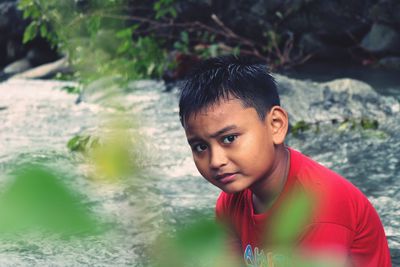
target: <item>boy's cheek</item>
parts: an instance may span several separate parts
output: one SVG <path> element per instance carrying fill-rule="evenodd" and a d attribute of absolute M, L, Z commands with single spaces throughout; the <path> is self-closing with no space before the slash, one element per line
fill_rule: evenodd
<path fill-rule="evenodd" d="M 202 176 L 207 179 L 206 176 L 207 178 L 207 174 L 201 161 L 197 159 L 194 158 L 194 162 L 197 169 Z"/>
<path fill-rule="evenodd" d="M 198 168 L 199 173 L 201 174 L 203 178 L 204 178 L 210 182 L 211 182 L 211 180 L 208 173 L 203 170 Z"/>

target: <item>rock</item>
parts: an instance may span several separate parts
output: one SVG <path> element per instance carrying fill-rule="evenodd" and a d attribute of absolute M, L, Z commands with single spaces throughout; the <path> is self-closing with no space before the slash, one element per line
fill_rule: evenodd
<path fill-rule="evenodd" d="M 1 69 L 0 71 L 0 82 L 1 82 L 8 79 L 11 75 L 9 74 L 5 74 Z"/>
<path fill-rule="evenodd" d="M 6 66 L 3 71 L 5 75 L 6 74 L 14 74 L 22 72 L 27 70 L 32 67 L 31 63 L 30 62 L 27 58 L 23 58 L 23 59 L 18 60 Z"/>
<path fill-rule="evenodd" d="M 344 47 L 329 44 L 324 42 L 313 33 L 305 33 L 300 39 L 299 44 L 299 48 L 305 55 L 312 54 L 314 59 L 319 59 L 335 61 L 338 60 L 344 60 L 348 59 L 348 50 Z"/>
<path fill-rule="evenodd" d="M 361 43 L 361 45 L 364 49 L 373 53 L 382 54 L 388 54 L 392 53 L 396 54 L 400 54 L 400 33 L 391 27 L 390 26 L 378 23 L 375 23 L 370 31 L 364 38 Z"/>
<path fill-rule="evenodd" d="M 34 66 L 38 66 L 46 63 L 53 62 L 60 58 L 59 54 L 53 49 L 50 46 L 47 41 L 46 41 L 41 38 L 36 38 L 36 39 L 30 42 L 29 45 L 29 49 L 26 54 L 27 59 L 29 60 L 33 67 Z"/>
<path fill-rule="evenodd" d="M 10 77 L 10 79 L 30 79 L 43 78 L 47 78 L 52 76 L 60 72 L 64 73 L 66 72 L 70 72 L 69 64 L 68 63 L 67 58 L 62 58 L 52 63 L 44 64 L 42 65 L 32 69 Z"/>
<path fill-rule="evenodd" d="M 22 18 L 21 13 L 17 8 L 17 2 L 15 1 L 3 1 L 1 2 L 0 3 L 0 28 L 2 31 L 2 33 L 9 33 L 14 32 L 19 29 L 21 25 L 18 25 L 18 22 L 21 22 Z M 8 26 L 13 25 L 17 27 L 10 27 Z"/>
<path fill-rule="evenodd" d="M 395 70 L 400 70 L 400 57 L 384 57 L 386 58 L 382 58 L 378 63 L 379 66 L 383 66 L 383 67 Z"/>
<path fill-rule="evenodd" d="M 400 27 L 400 1 L 395 1 L 381 0 L 373 6 L 371 8 L 369 12 L 369 16 L 371 17 L 374 22 L 386 24 L 391 26 L 395 29 L 399 29 Z"/>
<path fill-rule="evenodd" d="M 19 58 L 23 57 L 26 50 L 22 44 L 22 36 L 25 28 L 28 23 L 22 19 L 22 14 L 17 8 L 17 1 L 5 1 L 0 3 L 0 66 L 3 66 Z"/>
<path fill-rule="evenodd" d="M 326 0 L 314 1 L 306 0 L 298 1 L 285 1 L 283 4 L 281 0 L 277 11 L 285 15 L 281 23 L 285 27 L 297 34 L 308 32 L 319 34 L 327 34 L 338 37 L 346 35 L 346 32 L 351 33 L 358 28 L 368 24 L 367 20 L 358 19 L 363 18 L 368 11 L 369 5 L 367 1 L 362 0 L 346 1 L 332 1 Z"/>
<path fill-rule="evenodd" d="M 386 118 L 389 115 L 399 112 L 399 103 L 394 97 L 385 97 L 381 96 L 373 90 L 371 86 L 363 82 L 351 79 L 340 79 L 324 83 L 319 83 L 290 79 L 284 76 L 274 74 L 274 76 L 277 82 L 279 93 L 281 97 L 283 107 L 288 111 L 291 123 L 295 123 L 302 121 L 309 123 L 330 122 L 342 122 L 348 119 L 362 119 L 364 118 L 378 120 Z"/>

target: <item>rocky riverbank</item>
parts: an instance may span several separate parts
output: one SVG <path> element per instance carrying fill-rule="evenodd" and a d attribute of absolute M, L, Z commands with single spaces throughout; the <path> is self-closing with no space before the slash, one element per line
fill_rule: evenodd
<path fill-rule="evenodd" d="M 15 242 L 2 242 L 0 265 L 11 266 L 35 265 L 46 266 L 60 266 L 67 261 L 74 265 L 101 266 L 145 266 L 145 247 L 163 230 L 161 225 L 167 222 L 174 231 L 203 217 L 213 217 L 213 205 L 218 193 L 215 188 L 203 181 L 195 168 L 178 116 L 177 89 L 173 88 L 170 93 L 165 93 L 164 82 L 151 80 L 133 82 L 123 89 L 110 92 L 104 90 L 108 80 L 95 82 L 81 96 L 82 103 L 76 104 L 78 95 L 67 93 L 63 88 L 78 85 L 59 81 L 25 80 L 13 79 L 0 83 L 0 119 L 3 126 L 0 130 L 0 167 L 5 173 L 24 162 L 36 162 L 57 168 L 68 176 L 67 183 L 87 196 L 90 209 L 104 216 L 108 214 L 118 225 L 106 235 L 73 242 L 57 242 L 43 238 L 27 238 L 23 236 Z M 288 144 L 345 176 L 368 196 L 380 215 L 388 238 L 394 265 L 400 264 L 399 251 L 400 238 L 398 230 L 400 225 L 399 185 L 396 180 L 399 176 L 400 130 L 399 104 L 396 99 L 379 95 L 367 84 L 349 79 L 320 83 L 292 79 L 275 74 L 282 99 L 282 105 L 288 110 L 293 130 L 288 136 Z M 126 184 L 116 185 L 102 183 L 88 176 L 88 165 L 78 153 L 67 152 L 66 142 L 75 135 L 96 134 L 101 123 L 100 114 L 111 115 L 125 109 L 138 128 L 133 130 L 145 138 L 143 149 L 138 154 L 146 155 L 142 172 L 131 181 L 147 181 L 139 190 Z M 144 201 L 141 194 L 150 198 L 148 202 Z M 0 181 L 1 186 L 4 182 L 4 176 Z"/>

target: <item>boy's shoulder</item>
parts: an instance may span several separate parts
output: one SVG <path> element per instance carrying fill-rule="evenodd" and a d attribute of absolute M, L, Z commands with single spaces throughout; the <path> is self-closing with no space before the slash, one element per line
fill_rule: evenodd
<path fill-rule="evenodd" d="M 326 220 L 330 221 L 343 219 L 343 223 L 339 221 L 335 222 L 348 224 L 350 215 L 353 219 L 364 210 L 373 209 L 370 203 L 363 193 L 349 181 L 337 173 L 324 166 L 307 156 L 289 147 L 290 155 L 290 165 L 288 177 L 283 194 L 280 198 L 285 199 L 294 188 L 299 189 L 312 197 L 315 204 L 315 209 L 318 210 L 318 220 Z M 216 203 L 216 213 L 218 217 L 234 217 L 244 215 L 249 212 L 251 213 L 252 205 L 252 193 L 249 188 L 240 192 L 232 194 L 221 192 Z"/>
<path fill-rule="evenodd" d="M 366 199 L 363 193 L 352 183 L 341 175 L 307 156 L 293 149 L 290 149 L 291 157 L 289 176 L 289 179 L 293 179 L 307 192 L 318 194 L 323 198 L 333 198 L 332 201 L 339 200 L 347 201 L 353 198 L 357 198 Z"/>
<path fill-rule="evenodd" d="M 345 226 L 352 230 L 356 231 L 357 222 L 367 214 L 376 213 L 368 199 L 357 187 L 348 180 L 339 174 L 297 151 L 291 150 L 294 165 L 298 164 L 298 168 L 295 174 L 295 178 L 297 182 L 305 192 L 315 199 L 313 199 L 315 211 L 314 223 L 322 222 L 329 222 Z"/>

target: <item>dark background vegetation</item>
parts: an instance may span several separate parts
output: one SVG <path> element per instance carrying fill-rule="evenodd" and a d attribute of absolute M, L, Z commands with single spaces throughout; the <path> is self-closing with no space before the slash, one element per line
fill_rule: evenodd
<path fill-rule="evenodd" d="M 30 0 L 4 1 L 0 2 L 0 67 L 4 69 L 2 76 L 21 70 L 5 68 L 11 63 L 23 59 L 26 66 L 33 67 L 65 56 L 74 71 L 74 78 L 84 81 L 106 75 L 119 75 L 122 79 L 153 78 L 163 77 L 168 81 L 182 78 L 193 63 L 201 58 L 230 53 L 252 55 L 264 60 L 272 70 L 284 69 L 314 61 L 337 62 L 394 69 L 400 69 L 400 15 L 400 2 L 393 0 L 337 0 L 333 1 L 299 0 L 286 1 L 276 0 L 187 0 L 159 0 L 155 1 L 141 0 L 78 0 L 58 1 Z"/>

